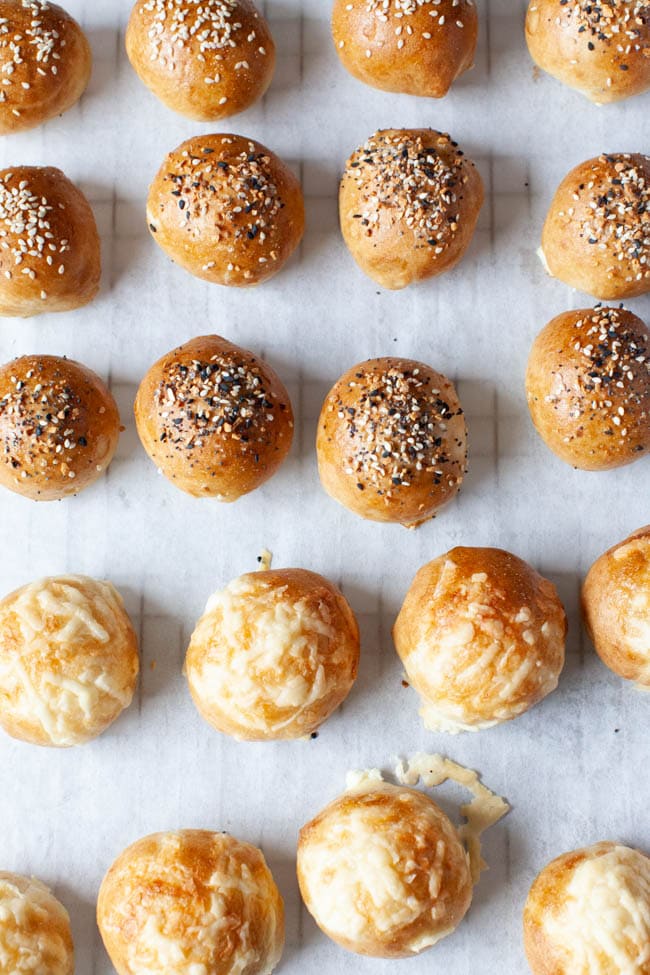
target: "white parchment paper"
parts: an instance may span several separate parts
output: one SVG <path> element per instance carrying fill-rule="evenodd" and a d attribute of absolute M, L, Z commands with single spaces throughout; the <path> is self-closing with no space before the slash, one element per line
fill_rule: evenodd
<path fill-rule="evenodd" d="M 99 741 L 71 751 L 41 750 L 0 737 L 0 868 L 35 874 L 53 886 L 72 914 L 80 975 L 112 974 L 94 923 L 94 903 L 102 874 L 125 845 L 151 831 L 182 827 L 222 828 L 263 847 L 287 903 L 287 944 L 282 975 L 394 972 L 395 963 L 356 958 L 327 941 L 301 906 L 293 869 L 297 828 L 340 792 L 348 768 L 393 765 L 393 756 L 438 750 L 480 771 L 486 783 L 513 803 L 513 813 L 487 835 L 485 855 L 492 869 L 481 879 L 470 914 L 455 935 L 407 965 L 410 975 L 448 970 L 456 975 L 518 975 L 527 970 L 520 937 L 522 907 L 531 879 L 547 860 L 571 847 L 611 838 L 650 850 L 647 699 L 601 666 L 579 625 L 578 585 L 590 563 L 607 547 L 650 520 L 647 460 L 611 474 L 576 473 L 553 457 L 535 435 L 527 414 L 522 381 L 533 337 L 553 315 L 592 302 L 546 277 L 535 255 L 544 214 L 557 183 L 574 164 L 603 151 L 648 151 L 650 95 L 601 110 L 532 69 L 523 35 L 524 0 L 481 0 L 481 35 L 476 65 L 441 103 L 385 94 L 363 86 L 343 72 L 329 37 L 329 0 L 266 0 L 279 52 L 278 72 L 265 102 L 221 127 L 202 126 L 171 114 L 142 86 L 128 64 L 122 45 L 131 0 L 66 0 L 93 42 L 95 65 L 90 89 L 78 107 L 42 128 L 0 141 L 0 164 L 58 165 L 86 191 L 95 209 L 103 239 L 104 274 L 101 297 L 74 314 L 0 322 L 1 361 L 30 352 L 67 354 L 108 377 L 127 428 L 107 477 L 74 500 L 38 505 L 4 491 L 0 500 L 0 589 L 3 593 L 44 574 L 78 572 L 111 579 L 122 592 L 141 636 L 142 680 L 132 708 Z M 500 545 L 522 555 L 557 583 L 571 618 L 567 666 L 558 692 L 527 715 L 499 729 L 453 738 L 422 731 L 414 691 L 404 688 L 389 629 L 412 577 L 422 563 L 460 543 Z M 347 702 L 312 743 L 237 744 L 210 730 L 192 706 L 180 669 L 189 635 L 211 591 L 253 566 L 262 545 L 274 551 L 275 566 L 305 566 L 340 583 L 363 624 L 363 657 L 359 681 Z M 418 532 L 363 522 L 330 501 L 319 487 L 313 445 L 316 419 L 324 394 L 343 371 L 361 359 L 390 353 L 421 358 L 457 381 L 471 431 L 470 473 L 459 501 Z M 178 343 L 213 330 L 262 354 L 275 366 L 292 393 L 298 422 L 292 458 L 266 487 L 232 506 L 190 499 L 161 479 L 139 445 L 131 414 L 136 387 L 150 363 Z M 143 213 L 147 187 L 167 151 L 192 135 L 217 129 L 256 137 L 289 161 L 301 175 L 307 199 L 308 230 L 299 254 L 285 271 L 258 290 L 239 292 L 205 284 L 172 265 L 149 238 Z M 337 231 L 337 178 L 348 154 L 379 127 L 426 126 L 449 131 L 478 163 L 489 193 L 476 237 L 461 267 L 442 278 L 398 294 L 382 292 L 355 267 Z M 461 793 L 442 789 L 442 805 L 454 811 Z M 629 304 L 650 320 L 650 299 Z"/>

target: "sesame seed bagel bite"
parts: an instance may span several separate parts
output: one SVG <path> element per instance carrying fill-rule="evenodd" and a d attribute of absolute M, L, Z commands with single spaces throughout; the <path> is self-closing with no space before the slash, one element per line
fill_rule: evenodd
<path fill-rule="evenodd" d="M 640 154 L 602 154 L 574 168 L 561 183 L 553 199 L 543 228 L 541 255 L 549 273 L 570 286 L 604 300 L 620 300 L 638 296 L 650 291 L 650 157 Z"/>
<path fill-rule="evenodd" d="M 25 356 L 0 366 L 0 485 L 35 501 L 52 501 L 76 494 L 96 481 L 104 472 L 114 456 L 121 428 L 118 408 L 111 393 L 99 376 L 79 362 L 55 356 Z"/>
<path fill-rule="evenodd" d="M 579 91 L 595 103 L 602 104 L 614 102 L 639 94 L 650 88 L 650 3 L 646 0 L 607 0 L 603 2 L 579 0 L 569 3 L 564 0 L 530 0 L 526 20 L 526 38 L 531 56 L 538 66 L 568 86 Z"/>
<path fill-rule="evenodd" d="M 152 834 L 137 841 L 121 853 L 102 880 L 97 903 L 97 922 L 106 951 L 118 975 L 271 975 L 279 962 L 284 946 L 284 905 L 261 850 L 230 835 L 201 829 Z"/>
<path fill-rule="evenodd" d="M 210 497 L 230 503 L 259 487 L 274 475 L 286 458 L 292 444 L 294 424 L 292 408 L 288 393 L 273 369 L 253 354 L 216 335 L 196 338 L 167 353 L 150 368 L 139 387 L 135 403 L 135 416 L 138 433 L 145 450 L 162 473 L 177 487 L 195 497 Z"/>
<path fill-rule="evenodd" d="M 534 881 L 525 904 L 523 919 L 524 946 L 531 972 L 535 975 L 647 975 L 650 969 L 650 859 L 639 851 L 613 842 L 602 842 L 564 854 L 547 865 Z"/>
<path fill-rule="evenodd" d="M 275 64 L 275 47 L 267 22 L 251 0 L 135 0 L 126 34 L 126 50 L 132 65 L 142 81 L 168 108 L 197 121 L 214 121 L 242 112 L 264 95 L 272 80 Z"/>
<path fill-rule="evenodd" d="M 74 975 L 74 949 L 69 915 L 67 911 L 44 884 L 36 879 L 0 870 L 0 956 L 3 974 L 12 975 Z"/>
<path fill-rule="evenodd" d="M 483 183 L 477 169 L 449 136 L 430 129 L 379 131 L 350 157 L 340 184 L 339 201 L 341 231 L 352 256 L 366 274 L 383 287 L 396 291 L 414 282 L 435 276 L 453 268 L 462 258 L 472 239 L 484 197 Z"/>
<path fill-rule="evenodd" d="M 408 592 L 393 629 L 394 644 L 403 663 L 408 680 L 422 699 L 421 718 L 428 729 L 453 733 L 485 729 L 518 717 L 556 689 L 564 665 L 567 618 L 554 585 L 517 556 L 499 549 L 458 547 L 420 568 Z"/>
<path fill-rule="evenodd" d="M 98 293 L 101 273 L 100 242 L 93 212 L 85 197 L 60 170 L 53 168 L 18 166 L 0 171 L 0 315 L 10 317 L 28 317 L 48 312 L 70 311 L 88 304 Z"/>
<path fill-rule="evenodd" d="M 67 111 L 78 101 L 88 84 L 92 66 L 92 54 L 87 38 L 77 22 L 61 7 L 47 0 L 0 0 L 0 69 L 3 81 L 0 90 L 0 134 L 7 134 L 32 128 Z"/>
<path fill-rule="evenodd" d="M 597 306 L 593 308 L 566 312 L 552 320 L 536 338 L 530 354 L 526 376 L 528 406 L 536 429 L 549 448 L 561 459 L 579 469 L 597 471 L 624 466 L 646 455 L 650 448 L 650 331 L 641 319 L 626 309 Z"/>
<path fill-rule="evenodd" d="M 272 277 L 282 268 L 302 239 L 305 219 L 303 195 L 299 182 L 284 162 L 260 143 L 240 136 L 223 134 L 198 137 L 189 140 L 168 155 L 150 189 L 147 208 L 149 228 L 158 245 L 178 264 L 194 275 L 212 283 L 240 287 L 256 285 Z"/>
<path fill-rule="evenodd" d="M 332 498 L 362 517 L 374 521 L 399 523 L 407 527 L 416 527 L 431 518 L 459 492 L 466 469 L 467 441 L 465 418 L 453 384 L 430 367 L 418 361 L 388 357 L 370 360 L 353 367 L 338 380 L 326 398 L 319 419 L 316 443 L 320 478 L 323 486 Z"/>
<path fill-rule="evenodd" d="M 636 682 L 640 687 L 650 690 L 650 526 L 645 526 L 614 546 L 598 558 L 589 570 L 582 589 L 582 607 L 585 624 L 597 652 L 604 663 L 617 675 Z"/>
<path fill-rule="evenodd" d="M 335 0 L 332 17 L 332 32 L 339 59 L 353 76 L 369 85 L 386 91 L 439 98 L 445 95 L 457 77 L 473 66 L 478 30 L 478 17 L 473 0 Z"/>
<path fill-rule="evenodd" d="M 300 568 L 252 572 L 232 581 L 224 590 L 214 593 L 194 631 L 186 656 L 185 671 L 194 703 L 202 716 L 216 729 L 239 740 L 261 741 L 303 738 L 314 733 L 346 699 L 356 679 L 359 661 L 359 629 L 353 613 L 342 593 L 323 576 Z"/>

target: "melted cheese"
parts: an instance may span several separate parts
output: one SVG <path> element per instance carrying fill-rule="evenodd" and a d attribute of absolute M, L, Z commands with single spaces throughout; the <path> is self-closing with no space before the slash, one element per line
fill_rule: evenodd
<path fill-rule="evenodd" d="M 12 874 L 0 873 L 0 971 L 12 975 L 40 975 L 45 972 L 49 975 L 73 975 L 73 956 L 68 914 L 63 907 L 40 882 Z"/>
<path fill-rule="evenodd" d="M 40 580 L 24 587 L 0 605 L 0 635 L 5 626 L 7 634 L 0 659 L 0 697 L 7 722 L 28 727 L 37 722 L 51 743 L 58 746 L 68 746 L 92 736 L 95 720 L 101 727 L 131 703 L 138 665 L 119 619 L 125 617 L 121 598 L 111 584 L 81 577 L 71 576 Z"/>
<path fill-rule="evenodd" d="M 612 972 L 622 975 L 646 975 L 650 968 L 650 860 L 636 851 L 623 847 L 617 847 L 603 854 L 588 858 L 576 867 L 564 894 L 562 907 L 558 913 L 544 915 L 543 926 L 546 934 L 568 959 L 567 971 L 574 975 L 608 975 Z"/>
<path fill-rule="evenodd" d="M 461 813 L 467 822 L 459 828 L 459 837 L 466 845 L 469 856 L 473 882 L 478 883 L 481 871 L 488 868 L 481 856 L 481 835 L 509 812 L 510 807 L 505 801 L 482 784 L 477 773 L 437 754 L 418 753 L 409 760 L 401 762 L 396 769 L 396 777 L 403 785 L 414 786 L 420 781 L 427 787 L 436 787 L 450 779 L 468 789 L 474 796 L 471 802 L 461 807 Z"/>
<path fill-rule="evenodd" d="M 211 597 L 192 638 L 187 669 L 189 679 L 198 697 L 207 706 L 225 715 L 235 724 L 244 724 L 248 729 L 277 731 L 296 720 L 296 713 L 312 707 L 327 696 L 332 688 L 321 659 L 323 644 L 337 642 L 337 630 L 331 625 L 328 608 L 322 603 L 318 612 L 305 600 L 282 600 L 283 590 L 265 585 L 253 577 L 241 577 Z M 287 709 L 291 712 L 274 719 L 269 715 L 268 705 L 276 709 Z M 201 647 L 200 659 L 192 663 L 193 646 Z"/>

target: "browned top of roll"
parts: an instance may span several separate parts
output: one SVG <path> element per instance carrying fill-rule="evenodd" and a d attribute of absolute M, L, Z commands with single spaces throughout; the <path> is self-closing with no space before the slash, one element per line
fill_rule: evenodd
<path fill-rule="evenodd" d="M 118 409 L 109 390 L 96 374 L 78 362 L 54 356 L 25 356 L 0 366 L 0 485 L 36 500 L 51 500 L 77 493 L 97 478 L 109 464 L 116 448 L 120 426 Z"/>
<path fill-rule="evenodd" d="M 254 285 L 270 277 L 278 271 L 299 243 L 304 229 L 304 203 L 299 182 L 282 160 L 260 143 L 238 135 L 221 134 L 196 137 L 184 143 L 168 155 L 150 189 L 147 212 L 150 229 L 157 243 L 180 265 L 197 276 L 215 283 L 236 286 Z"/>
<path fill-rule="evenodd" d="M 278 469 L 290 449 L 293 433 L 293 415 L 288 393 L 273 369 L 252 353 L 218 336 L 199 336 L 168 353 L 152 366 L 142 381 L 135 403 L 136 422 L 143 445 L 156 464 L 176 486 L 195 496 L 214 496 L 225 501 L 232 501 L 262 484 Z"/>
<path fill-rule="evenodd" d="M 100 243 L 94 215 L 84 195 L 60 170 L 53 168 L 18 166 L 0 171 L 0 315 L 25 317 L 43 312 L 71 310 L 86 304 L 98 293 L 100 279 Z"/>
<path fill-rule="evenodd" d="M 130 61 L 144 83 L 171 109 L 198 121 L 214 121 L 243 111 L 264 94 L 272 79 L 275 63 L 275 46 L 266 21 L 251 0 L 136 0 L 130 18 L 126 35 L 126 47 Z"/>
<path fill-rule="evenodd" d="M 0 88 L 0 135 L 34 127 L 70 108 L 82 94 L 89 80 L 92 63 L 91 47 L 78 24 L 61 6 L 42 0 L 0 0 L 0 69 L 2 80 Z"/>
<path fill-rule="evenodd" d="M 527 394 L 532 417 L 541 436 L 558 456 L 577 467 L 584 469 L 602 470 L 633 462 L 650 449 L 650 331 L 641 319 L 626 309 L 597 306 L 593 309 L 584 309 L 563 313 L 552 320 L 538 336 L 531 351 L 527 373 Z"/>
<path fill-rule="evenodd" d="M 650 289 L 650 157 L 640 154 L 612 153 L 590 159 L 573 169 L 561 183 L 552 202 L 543 230 L 542 249 L 551 274 L 573 287 L 605 300 L 623 299 L 640 295 Z"/>

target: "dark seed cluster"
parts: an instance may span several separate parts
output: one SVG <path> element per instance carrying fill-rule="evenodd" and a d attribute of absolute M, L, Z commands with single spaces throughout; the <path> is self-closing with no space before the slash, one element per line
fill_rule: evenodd
<path fill-rule="evenodd" d="M 175 361 L 167 368 L 155 394 L 161 430 L 159 439 L 177 451 L 188 452 L 221 442 L 224 446 L 229 441 L 257 444 L 266 443 L 273 435 L 272 429 L 278 409 L 282 409 L 284 405 L 269 397 L 262 371 L 253 363 L 243 363 L 224 353 L 204 359 L 194 359 L 186 363 Z"/>
<path fill-rule="evenodd" d="M 372 379 L 368 389 L 368 375 L 359 371 L 330 405 L 329 409 L 343 425 L 349 445 L 348 464 L 345 473 L 358 479 L 357 488 L 362 491 L 371 486 L 379 494 L 391 497 L 397 488 L 409 488 L 416 482 L 421 485 L 425 479 L 437 486 L 444 482 L 453 487 L 462 477 L 462 469 L 455 475 L 444 468 L 450 460 L 448 425 L 454 416 L 462 415 L 462 410 L 450 405 L 440 389 L 435 388 L 430 377 L 421 375 L 419 368 L 408 370 L 392 367 Z"/>
<path fill-rule="evenodd" d="M 432 247 L 436 255 L 441 254 L 458 232 L 461 219 L 460 201 L 467 178 L 464 154 L 448 136 L 432 132 L 431 139 L 425 142 L 421 136 L 406 136 L 402 133 L 379 132 L 354 154 L 348 162 L 344 178 L 355 181 L 363 207 L 354 217 L 364 227 L 366 236 L 371 237 L 378 227 L 383 213 L 387 213 L 392 221 L 401 221 L 422 245 Z"/>

